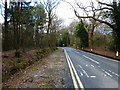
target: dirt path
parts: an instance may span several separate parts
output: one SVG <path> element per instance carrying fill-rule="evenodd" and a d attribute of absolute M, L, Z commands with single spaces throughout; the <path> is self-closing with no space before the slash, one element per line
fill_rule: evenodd
<path fill-rule="evenodd" d="M 22 71 L 15 75 L 9 80 L 3 84 L 3 87 L 12 88 L 65 88 L 66 86 L 64 82 L 65 82 L 66 73 L 68 68 L 67 66 L 66 59 L 64 53 L 62 49 L 59 49 L 54 52 L 54 53 L 47 57 L 42 60 L 42 62 L 40 61 L 37 62 L 31 66 L 27 68 L 23 71 Z"/>

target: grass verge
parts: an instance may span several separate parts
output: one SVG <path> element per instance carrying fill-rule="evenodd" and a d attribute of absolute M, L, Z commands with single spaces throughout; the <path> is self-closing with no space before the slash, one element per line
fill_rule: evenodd
<path fill-rule="evenodd" d="M 17 73 L 22 70 L 31 65 L 40 60 L 42 61 L 42 57 L 43 58 L 49 55 L 52 51 L 49 49 L 47 49 L 43 51 L 38 50 L 34 50 L 30 51 L 34 54 L 29 56 L 34 57 L 33 59 L 29 60 L 26 58 L 21 57 L 17 58 L 13 58 L 15 57 L 11 58 L 7 57 L 8 58 L 3 58 L 2 63 L 3 63 L 2 68 L 2 73 L 3 71 L 2 76 L 2 82 L 6 81 L 7 80 L 13 75 L 16 73 Z M 35 68 L 29 70 L 25 73 L 29 73 L 37 69 Z"/>

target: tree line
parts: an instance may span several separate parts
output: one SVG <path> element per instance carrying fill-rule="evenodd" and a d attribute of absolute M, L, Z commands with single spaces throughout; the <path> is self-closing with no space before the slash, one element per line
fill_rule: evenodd
<path fill-rule="evenodd" d="M 79 46 L 80 48 L 84 47 L 83 48 L 89 47 L 87 48 L 93 48 L 97 46 L 102 47 L 104 46 L 106 49 L 106 47 L 111 50 L 116 51 L 120 51 L 120 29 L 119 31 L 120 25 L 120 18 L 119 20 L 120 12 L 120 1 L 117 1 L 113 0 L 112 3 L 105 3 L 98 0 L 96 1 L 98 2 L 94 2 L 91 0 L 90 5 L 88 6 L 83 5 L 81 2 L 76 0 L 74 3 L 71 3 L 66 1 L 72 8 L 76 16 L 79 20 L 79 22 L 75 23 L 74 24 L 73 33 L 71 33 L 71 28 L 70 28 L 73 24 L 65 28 L 67 32 L 69 37 L 68 36 L 69 40 L 71 36 L 74 37 L 74 45 L 72 45 L 70 42 L 68 46 Z M 109 29 L 107 34 L 105 33 L 101 33 L 100 31 L 104 30 L 102 29 L 106 30 L 107 28 Z M 84 15 L 80 12 L 78 11 L 83 10 L 84 14 Z M 78 44 L 76 43 L 75 42 L 78 41 Z M 97 35 L 98 35 L 98 37 L 94 36 Z M 106 41 L 106 45 L 103 44 L 105 43 Z M 65 37 L 65 35 L 62 36 Z M 80 38 L 79 39 L 79 40 L 76 39 Z M 61 41 L 63 39 L 59 40 Z M 63 41 L 65 42 L 64 39 Z M 99 36 L 98 34 L 99 32 Z M 58 42 L 60 43 L 62 42 Z M 104 43 L 102 43 L 103 41 Z M 102 28 L 99 28 L 100 27 Z M 70 29 L 67 29 L 68 28 Z"/>
<path fill-rule="evenodd" d="M 105 3 L 98 0 L 97 1 L 96 3 L 92 1 L 90 2 L 90 6 L 85 6 L 75 0 L 75 3 L 71 3 L 67 2 L 72 8 L 77 18 L 78 16 L 79 22 L 74 22 L 72 23 L 67 27 L 61 29 L 60 24 L 61 26 L 62 21 L 57 18 L 57 16 L 54 11 L 60 2 L 58 1 L 60 0 L 45 0 L 47 1 L 38 2 L 34 2 L 34 5 L 31 5 L 31 2 L 10 2 L 8 8 L 8 2 L 5 2 L 4 9 L 5 7 L 5 13 L 4 17 L 5 21 L 3 25 L 2 26 L 3 31 L 2 44 L 3 48 L 2 46 L 3 51 L 6 51 L 14 49 L 16 50 L 16 52 L 15 56 L 19 56 L 20 54 L 20 50 L 24 52 L 26 48 L 39 48 L 39 50 L 43 50 L 49 49 L 53 50 L 58 46 L 73 46 L 82 48 L 86 48 L 86 47 L 91 48 L 98 47 L 96 46 L 108 48 L 115 51 L 120 51 L 120 29 L 119 31 L 120 25 L 120 18 L 119 20 L 120 12 L 120 1 L 114 1 L 111 3 Z M 99 32 L 108 28 L 109 29 L 107 34 Z M 84 11 L 84 15 L 79 12 L 79 10 L 83 10 Z M 103 46 L 101 42 L 106 42 Z M 96 8 L 95 3 L 97 6 Z M 99 36 L 94 36 L 97 35 Z"/>
<path fill-rule="evenodd" d="M 51 49 L 52 50 L 56 49 L 57 32 L 59 27 L 61 23 L 60 19 L 59 21 L 54 11 L 58 5 L 59 4 L 59 0 L 47 0 L 43 2 L 22 2 L 10 2 L 8 8 L 8 2 L 5 2 L 4 5 L 4 18 L 5 22 L 2 25 L 2 31 L 3 35 L 2 40 L 2 51 L 6 51 L 16 49 L 15 56 L 19 57 L 20 56 L 20 52 L 22 51 L 24 52 L 26 48 L 34 49 L 36 48 L 43 51 L 47 49 Z M 33 4 L 35 5 L 32 5 Z"/>

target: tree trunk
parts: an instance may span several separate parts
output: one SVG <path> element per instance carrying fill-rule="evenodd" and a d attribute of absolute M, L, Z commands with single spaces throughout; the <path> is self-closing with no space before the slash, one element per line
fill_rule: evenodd
<path fill-rule="evenodd" d="M 93 41 L 93 36 L 94 30 L 96 26 L 96 21 L 93 21 L 93 24 L 90 32 L 88 32 L 88 37 L 89 47 L 90 49 L 94 47 L 92 45 Z"/>
<path fill-rule="evenodd" d="M 15 45 L 16 43 L 16 50 L 15 55 L 16 57 L 20 57 L 20 49 L 19 51 L 20 47 L 20 2 L 18 2 L 18 7 L 17 5 L 18 9 L 16 17 L 17 15 L 16 19 L 16 23 L 18 24 L 15 24 L 16 28 L 16 37 L 17 39 Z"/>
<path fill-rule="evenodd" d="M 8 30 L 7 17 L 7 1 L 5 1 L 5 21 L 4 25 L 5 25 L 4 38 L 4 44 L 3 47 L 4 45 L 4 50 L 7 51 L 9 47 L 8 44 Z"/>
<path fill-rule="evenodd" d="M 93 33 L 88 33 L 88 40 L 89 48 L 93 48 L 92 47 L 93 35 Z"/>

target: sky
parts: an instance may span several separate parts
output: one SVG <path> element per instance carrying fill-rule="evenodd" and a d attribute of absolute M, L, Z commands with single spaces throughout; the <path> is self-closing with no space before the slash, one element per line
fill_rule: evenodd
<path fill-rule="evenodd" d="M 77 20 L 77 19 L 74 13 L 72 8 L 71 7 L 68 3 L 62 1 L 59 5 L 56 10 L 56 13 L 60 20 L 61 19 L 62 19 L 65 26 L 68 26 L 73 20 Z"/>
<path fill-rule="evenodd" d="M 74 13 L 71 8 L 71 7 L 68 3 L 61 1 L 61 2 L 56 9 L 56 11 L 55 12 L 58 17 L 58 18 L 63 20 L 63 25 L 68 26 L 72 21 L 77 19 L 74 14 Z M 4 21 L 3 15 L 2 17 L 0 14 L 0 23 L 3 23 Z M 0 2 L 1 4 L 1 1 L 4 2 L 3 0 L 0 0 Z M 1 14 L 1 10 L 0 8 L 0 12 Z M 35 0 L 31 0 L 33 1 Z"/>
<path fill-rule="evenodd" d="M 72 21 L 77 20 L 79 19 L 75 16 L 75 15 L 71 6 L 67 3 L 63 1 L 61 1 L 61 2 L 56 9 L 56 13 L 58 17 L 58 18 L 63 20 L 63 24 L 66 26 L 68 26 Z M 83 4 L 87 6 L 90 2 L 90 0 L 66 0 L 67 2 L 74 3 L 74 1 L 82 2 Z M 3 23 L 4 21 L 3 15 L 2 17 L 0 14 L 0 23 Z M 112 0 L 101 0 L 104 1 L 108 1 L 108 2 Z M 4 0 L 0 0 L 0 2 L 2 1 Z M 1 10 L 0 8 L 0 12 L 1 14 Z M 94 1 L 96 0 L 92 0 Z M 82 12 L 82 11 L 81 10 L 81 12 Z"/>
<path fill-rule="evenodd" d="M 1 16 L 2 9 L 1 11 L 2 3 L 1 5 L 2 1 L 3 0 L 0 0 L 0 23 L 3 23 L 4 21 L 4 19 L 2 15 Z"/>
<path fill-rule="evenodd" d="M 81 4 L 85 6 L 89 6 L 91 1 L 91 0 L 65 0 L 63 1 L 61 1 L 61 2 L 57 8 L 56 11 L 56 13 L 60 19 L 61 18 L 64 22 L 64 25 L 67 26 L 72 22 L 75 20 L 78 21 L 78 19 L 75 15 L 72 8 L 67 2 L 73 3 L 72 4 L 73 6 L 75 2 L 81 3 Z M 98 0 L 100 1 L 107 3 L 112 3 L 113 0 Z M 96 3 L 97 0 L 92 0 L 93 2 L 94 2 L 95 7 L 97 7 L 97 1 Z M 83 10 L 82 12 L 79 8 L 80 15 L 84 15 L 83 12 Z M 120 0 L 115 0 L 118 1 Z"/>

